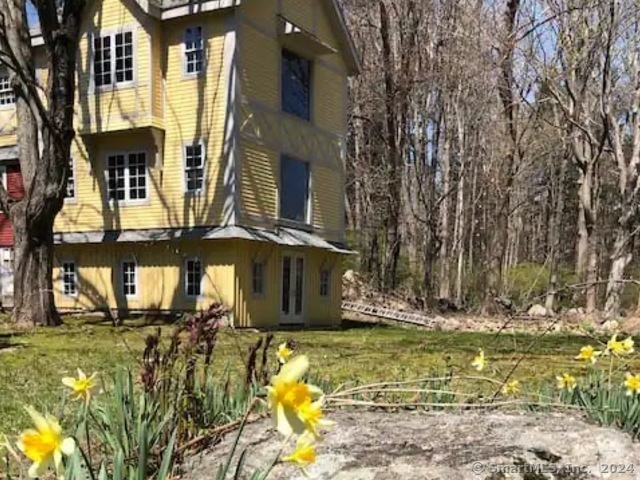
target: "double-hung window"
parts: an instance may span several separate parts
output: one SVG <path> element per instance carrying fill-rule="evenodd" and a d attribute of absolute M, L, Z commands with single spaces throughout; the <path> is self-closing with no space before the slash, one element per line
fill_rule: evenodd
<path fill-rule="evenodd" d="M 282 110 L 305 120 L 311 120 L 311 61 L 284 49 L 282 52 Z"/>
<path fill-rule="evenodd" d="M 75 262 L 68 261 L 62 263 L 62 281 L 63 295 L 73 297 L 77 296 L 77 268 Z"/>
<path fill-rule="evenodd" d="M 265 266 L 266 266 L 264 261 L 253 261 L 252 266 L 252 292 L 254 296 L 263 296 L 265 292 Z"/>
<path fill-rule="evenodd" d="M 184 35 L 185 73 L 188 74 L 196 74 L 203 71 L 204 57 L 204 45 L 202 27 L 198 26 L 187 28 Z"/>
<path fill-rule="evenodd" d="M 125 297 L 137 297 L 137 265 L 135 261 L 131 260 L 126 260 L 122 262 L 121 273 L 122 288 L 122 292 Z"/>
<path fill-rule="evenodd" d="M 189 297 L 199 297 L 202 292 L 202 280 L 203 274 L 201 261 L 197 258 L 190 258 L 185 261 L 185 294 Z"/>
<path fill-rule="evenodd" d="M 282 156 L 280 166 L 280 218 L 302 223 L 309 223 L 309 188 L 310 184 L 309 163 L 286 156 Z"/>
<path fill-rule="evenodd" d="M 185 188 L 187 192 L 194 193 L 202 192 L 204 185 L 204 174 L 205 154 L 203 141 L 185 146 L 184 151 L 185 158 L 184 162 L 185 168 Z"/>
<path fill-rule="evenodd" d="M 107 157 L 107 183 L 108 199 L 114 201 L 138 201 L 147 199 L 147 154 L 144 152 L 130 152 L 119 154 L 112 154 Z"/>
<path fill-rule="evenodd" d="M 330 295 L 331 279 L 331 269 L 323 268 L 320 272 L 320 297 L 327 297 Z"/>
<path fill-rule="evenodd" d="M 108 86 L 130 82 L 134 81 L 134 39 L 132 31 L 124 31 L 117 33 L 93 37 L 93 59 L 94 83 L 96 87 L 101 87 Z"/>
<path fill-rule="evenodd" d="M 15 95 L 11 84 L 9 75 L 0 75 L 0 107 L 7 106 L 15 104 Z"/>

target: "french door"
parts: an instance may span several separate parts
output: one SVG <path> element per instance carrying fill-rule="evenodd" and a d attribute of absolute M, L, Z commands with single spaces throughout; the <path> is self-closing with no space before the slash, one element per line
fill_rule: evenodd
<path fill-rule="evenodd" d="M 281 324 L 285 325 L 304 324 L 304 314 L 305 260 L 303 256 L 292 254 L 284 254 L 282 258 L 281 267 Z"/>

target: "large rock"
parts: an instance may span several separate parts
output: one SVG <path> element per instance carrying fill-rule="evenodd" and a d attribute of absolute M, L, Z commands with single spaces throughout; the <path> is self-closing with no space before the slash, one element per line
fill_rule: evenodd
<path fill-rule="evenodd" d="M 621 328 L 624 332 L 632 335 L 636 335 L 640 334 L 640 316 L 633 316 L 625 320 Z"/>
<path fill-rule="evenodd" d="M 634 444 L 629 436 L 618 430 L 598 427 L 578 418 L 558 414 L 450 413 L 432 414 L 407 412 L 391 414 L 379 412 L 344 412 L 328 415 L 338 423 L 318 446 L 318 462 L 308 469 L 312 479 L 353 480 L 583 480 L 601 479 L 632 480 L 640 477 L 640 445 Z M 248 449 L 246 474 L 240 478 L 247 479 L 254 469 L 267 465 L 278 452 L 283 440 L 272 432 L 270 421 L 266 421 L 248 426 L 239 447 Z M 191 480 L 209 480 L 229 451 L 234 435 L 230 435 L 212 451 L 187 460 L 184 478 Z M 294 466 L 279 464 L 269 478 L 273 480 L 301 480 L 305 478 Z"/>
<path fill-rule="evenodd" d="M 554 312 L 539 304 L 535 304 L 529 308 L 528 312 L 527 312 L 529 316 L 536 317 L 540 317 L 553 316 Z"/>

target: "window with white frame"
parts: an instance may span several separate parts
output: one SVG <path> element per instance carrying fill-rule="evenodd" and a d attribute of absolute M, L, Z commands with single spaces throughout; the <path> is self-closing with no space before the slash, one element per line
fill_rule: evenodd
<path fill-rule="evenodd" d="M 324 268 L 320 271 L 320 296 L 324 297 L 328 297 L 330 295 L 331 279 L 331 273 L 330 269 Z"/>
<path fill-rule="evenodd" d="M 254 260 L 252 263 L 252 291 L 253 295 L 258 296 L 263 296 L 265 292 L 265 268 L 266 266 L 264 261 L 260 261 Z"/>
<path fill-rule="evenodd" d="M 96 87 L 100 87 L 130 82 L 134 81 L 134 39 L 132 31 L 124 31 L 109 35 L 95 36 L 93 39 L 93 58 L 94 82 Z"/>
<path fill-rule="evenodd" d="M 137 294 L 137 265 L 135 261 L 131 260 L 124 260 L 121 265 L 121 272 L 122 292 L 124 296 L 129 297 L 135 297 Z"/>
<path fill-rule="evenodd" d="M 202 192 L 204 185 L 204 169 L 205 155 L 203 142 L 199 142 L 192 145 L 187 145 L 184 150 L 185 160 L 185 187 L 187 192 Z"/>
<path fill-rule="evenodd" d="M 311 120 L 311 76 L 312 62 L 290 51 L 283 50 L 281 64 L 282 68 L 281 91 L 282 110 L 305 120 Z"/>
<path fill-rule="evenodd" d="M 203 71 L 204 51 L 204 46 L 202 28 L 201 26 L 187 28 L 185 31 L 184 38 L 185 66 L 185 73 L 190 74 L 199 73 Z"/>
<path fill-rule="evenodd" d="M 15 95 L 11 84 L 9 75 L 0 75 L 0 106 L 6 106 L 15 104 Z"/>
<path fill-rule="evenodd" d="M 67 180 L 66 191 L 66 199 L 74 199 L 76 194 L 75 187 L 75 180 L 74 161 L 72 157 L 69 163 L 69 167 Z"/>
<path fill-rule="evenodd" d="M 310 184 L 309 173 L 309 163 L 286 156 L 282 156 L 280 166 L 280 218 L 308 224 L 309 216 L 309 188 Z"/>
<path fill-rule="evenodd" d="M 66 296 L 72 296 L 72 297 L 77 295 L 77 268 L 75 262 L 68 261 L 62 263 L 62 282 L 63 294 Z"/>
<path fill-rule="evenodd" d="M 202 273 L 202 262 L 197 258 L 190 258 L 185 261 L 185 294 L 190 297 L 197 297 L 201 295 Z"/>
<path fill-rule="evenodd" d="M 108 155 L 107 160 L 107 181 L 108 199 L 118 201 L 137 201 L 147 199 L 147 156 L 145 152 L 130 152 L 126 153 Z"/>

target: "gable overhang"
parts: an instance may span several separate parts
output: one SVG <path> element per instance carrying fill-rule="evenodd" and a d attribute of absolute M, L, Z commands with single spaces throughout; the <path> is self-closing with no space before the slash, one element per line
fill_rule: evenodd
<path fill-rule="evenodd" d="M 161 3 L 160 0 L 134 0 L 144 12 L 155 18 L 162 20 L 167 20 L 195 14 L 210 12 L 237 7 L 241 4 L 242 0 L 163 0 Z"/>
<path fill-rule="evenodd" d="M 288 50 L 295 52 L 302 55 L 308 55 L 313 57 L 337 53 L 337 51 L 317 37 L 303 28 L 293 23 L 284 17 L 278 16 L 278 34 L 281 45 Z"/>
<path fill-rule="evenodd" d="M 342 8 L 337 0 L 329 0 L 331 5 L 329 9 L 330 19 L 335 28 L 340 44 L 348 71 L 350 76 L 358 75 L 361 71 L 361 64 L 358 52 L 346 22 Z"/>

